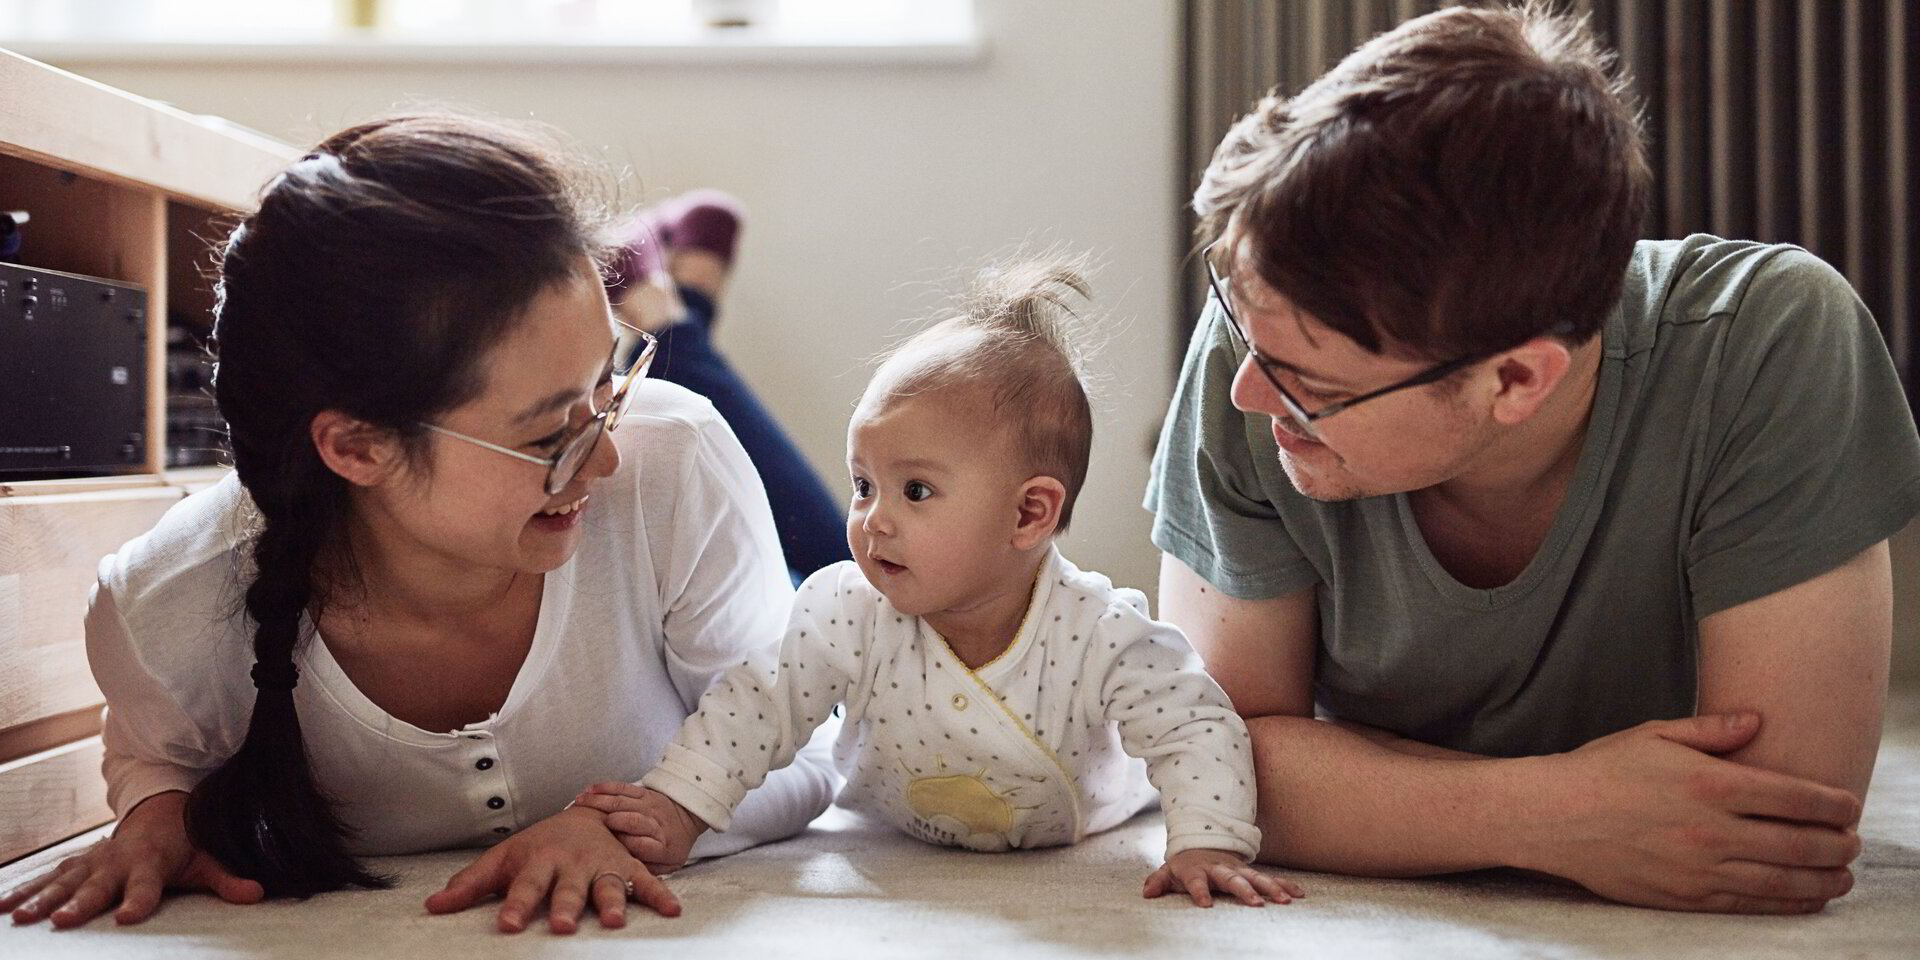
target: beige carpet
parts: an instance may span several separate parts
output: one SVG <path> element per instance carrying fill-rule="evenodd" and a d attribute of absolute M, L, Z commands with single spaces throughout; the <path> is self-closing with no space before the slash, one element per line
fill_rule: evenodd
<path fill-rule="evenodd" d="M 932 848 L 833 810 L 801 838 L 686 870 L 673 880 L 687 913 L 673 921 L 636 913 L 627 930 L 603 932 L 590 922 L 574 937 L 557 938 L 538 928 L 509 939 L 493 932 L 491 910 L 446 918 L 426 916 L 419 902 L 473 855 L 459 852 L 380 861 L 402 881 L 397 891 L 332 894 L 308 902 L 232 907 L 198 896 L 171 900 L 150 923 L 122 930 L 103 919 L 77 931 L 0 926 L 0 958 L 205 958 L 259 956 L 369 958 L 509 957 L 824 958 L 881 956 L 962 958 L 1160 956 L 1177 957 L 1542 958 L 1920 958 L 1920 694 L 1895 700 L 1863 827 L 1867 841 L 1855 891 L 1820 915 L 1794 918 L 1745 918 L 1676 914 L 1604 904 L 1580 891 L 1502 874 L 1400 882 L 1301 874 L 1311 898 L 1286 907 L 1196 909 L 1177 899 L 1142 901 L 1137 890 L 1163 845 L 1157 815 L 1143 818 L 1073 849 L 1006 855 L 969 854 Z M 2 887 L 65 851 L 51 850 L 0 871 Z"/>

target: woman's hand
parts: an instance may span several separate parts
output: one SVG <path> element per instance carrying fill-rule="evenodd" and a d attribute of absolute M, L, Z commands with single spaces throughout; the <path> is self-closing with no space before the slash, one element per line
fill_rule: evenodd
<path fill-rule="evenodd" d="M 575 805 L 587 807 L 606 814 L 606 825 L 634 857 L 642 861 L 655 874 L 668 874 L 685 865 L 693 843 L 708 829 L 708 825 L 665 794 L 639 785 L 619 782 L 604 782 L 592 785 L 574 801 Z"/>
<path fill-rule="evenodd" d="M 1242 857 L 1226 850 L 1191 848 L 1173 855 L 1147 878 L 1143 892 L 1145 898 L 1155 898 L 1171 892 L 1185 891 L 1196 905 L 1207 908 L 1213 905 L 1213 891 L 1231 894 L 1247 906 L 1264 906 L 1267 902 L 1288 903 L 1295 898 L 1304 896 L 1304 890 L 1292 881 L 1272 876 L 1254 868 Z"/>
<path fill-rule="evenodd" d="M 115 919 L 120 924 L 140 923 L 153 914 L 167 889 L 204 890 L 236 905 L 262 901 L 265 890 L 256 882 L 233 875 L 210 856 L 192 847 L 185 830 L 184 811 L 187 794 L 175 791 L 155 795 L 137 805 L 118 825 L 111 836 L 1 896 L 0 911 L 11 910 L 15 924 L 31 924 L 51 916 L 53 926 L 63 929 L 82 925 L 118 902 Z"/>
<path fill-rule="evenodd" d="M 1852 887 L 1849 865 L 1862 848 L 1854 828 L 1861 802 L 1849 792 L 1800 778 L 1724 760 L 1712 755 L 1738 750 L 1758 732 L 1759 718 L 1749 714 L 1650 722 L 1597 740 L 1569 753 L 1529 761 L 1535 774 L 1529 788 L 1541 805 L 1524 820 L 1535 825 L 1523 835 L 1515 865 L 1567 878 L 1608 899 L 1657 908 L 1746 913 L 1803 913 L 1816 911 Z"/>
<path fill-rule="evenodd" d="M 590 899 L 604 928 L 624 927 L 629 896 L 669 918 L 682 912 L 678 899 L 637 860 L 632 857 L 608 829 L 599 811 L 573 806 L 500 843 L 450 878 L 445 888 L 426 899 L 426 908 L 435 915 L 463 911 L 491 894 L 504 895 L 497 920 L 500 931 L 511 933 L 523 930 L 543 902 L 548 903 L 548 924 L 553 933 L 574 933 Z"/>

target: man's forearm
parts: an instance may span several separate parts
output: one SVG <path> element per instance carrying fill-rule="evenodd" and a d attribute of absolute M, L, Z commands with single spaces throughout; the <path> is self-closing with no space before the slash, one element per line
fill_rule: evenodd
<path fill-rule="evenodd" d="M 1289 867 L 1375 876 L 1412 876 L 1516 865 L 1511 826 L 1525 811 L 1523 782 L 1537 761 L 1491 759 L 1432 748 L 1442 755 L 1428 756 L 1402 748 L 1402 743 L 1380 743 L 1354 729 L 1305 717 L 1277 716 L 1249 719 L 1260 795 L 1259 824 L 1264 834 L 1261 861 Z"/>
<path fill-rule="evenodd" d="M 1372 743 L 1405 755 L 1430 759 L 1455 760 L 1482 760 L 1487 758 L 1483 756 L 1425 743 L 1403 737 L 1377 728 L 1338 719 L 1322 719 L 1323 722 L 1342 730 L 1356 734 Z"/>

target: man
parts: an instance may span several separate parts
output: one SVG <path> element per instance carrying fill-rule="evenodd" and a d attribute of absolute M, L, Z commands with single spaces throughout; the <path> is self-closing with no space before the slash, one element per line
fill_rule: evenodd
<path fill-rule="evenodd" d="M 1294 867 L 1393 877 L 1508 866 L 1562 876 L 1615 901 L 1679 909 L 1773 913 L 1811 912 L 1850 889 L 1859 810 L 1877 749 L 1892 632 L 1888 538 L 1920 510 L 1920 439 L 1873 321 L 1842 277 L 1802 250 L 1705 238 L 1637 244 L 1650 183 L 1637 121 L 1584 23 L 1529 10 L 1442 10 L 1376 38 L 1291 101 L 1269 96 L 1225 138 L 1196 195 L 1215 281 L 1163 432 L 1148 498 L 1163 559 L 1161 614 L 1185 628 L 1251 727 L 1258 767 L 1265 860 Z"/>

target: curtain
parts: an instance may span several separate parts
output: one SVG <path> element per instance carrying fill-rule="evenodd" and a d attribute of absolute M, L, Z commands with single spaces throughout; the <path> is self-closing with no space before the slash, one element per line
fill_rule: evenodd
<path fill-rule="evenodd" d="M 1920 261 L 1916 254 L 1915 93 L 1913 51 L 1920 47 L 1920 15 L 1907 0 L 1559 0 L 1560 8 L 1590 16 L 1602 41 L 1619 52 L 1643 111 L 1655 183 L 1646 236 L 1677 237 L 1696 232 L 1801 245 L 1841 269 L 1881 324 L 1912 400 L 1920 367 L 1920 293 L 1913 279 Z M 1186 76 L 1185 197 L 1189 196 L 1220 137 L 1267 89 L 1296 92 L 1369 37 L 1443 5 L 1429 0 L 1186 0 L 1184 62 Z M 1175 335 L 1183 345 L 1204 297 L 1204 275 L 1183 236 L 1183 318 Z"/>

